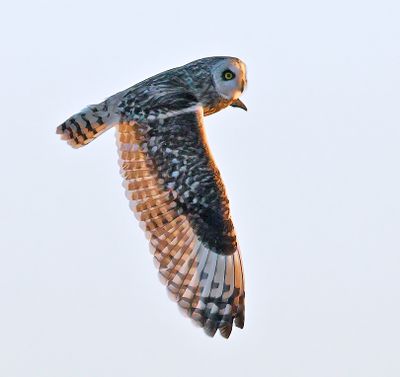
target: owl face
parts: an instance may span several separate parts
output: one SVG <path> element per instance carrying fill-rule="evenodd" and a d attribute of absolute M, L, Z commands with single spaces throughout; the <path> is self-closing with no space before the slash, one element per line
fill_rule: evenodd
<path fill-rule="evenodd" d="M 246 71 L 246 67 L 243 62 L 236 58 L 226 57 L 214 65 L 212 71 L 212 75 L 216 90 L 220 96 L 227 100 L 232 101 L 237 100 L 242 93 L 247 83 Z"/>

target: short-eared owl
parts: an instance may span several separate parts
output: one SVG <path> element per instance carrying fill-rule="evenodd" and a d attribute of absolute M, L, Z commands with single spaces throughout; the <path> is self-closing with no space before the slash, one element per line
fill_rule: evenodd
<path fill-rule="evenodd" d="M 204 116 L 212 114 L 228 106 L 246 108 L 239 98 L 247 84 L 245 64 L 241 60 L 231 57 L 208 57 L 158 74 L 110 97 L 100 104 L 91 105 L 68 119 L 57 128 L 57 132 L 74 148 L 84 146 L 112 127 L 116 127 L 119 161 L 127 196 L 131 207 L 145 230 L 162 280 L 166 285 L 170 294 L 182 310 L 211 336 L 219 329 L 222 336 L 228 338 L 231 332 L 233 323 L 241 329 L 244 325 L 244 282 L 242 261 L 234 228 L 230 215 L 229 204 L 222 179 L 213 159 L 206 141 L 203 123 Z"/>

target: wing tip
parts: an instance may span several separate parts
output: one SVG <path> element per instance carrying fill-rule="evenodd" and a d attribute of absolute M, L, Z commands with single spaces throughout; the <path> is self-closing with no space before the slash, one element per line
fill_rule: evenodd
<path fill-rule="evenodd" d="M 228 339 L 230 337 L 232 330 L 232 324 L 225 324 L 219 328 L 220 334 L 223 338 Z"/>
<path fill-rule="evenodd" d="M 243 306 L 238 308 L 238 313 L 234 320 L 235 324 L 235 326 L 241 329 L 245 328 L 244 327 L 245 320 L 244 315 L 244 308 Z"/>

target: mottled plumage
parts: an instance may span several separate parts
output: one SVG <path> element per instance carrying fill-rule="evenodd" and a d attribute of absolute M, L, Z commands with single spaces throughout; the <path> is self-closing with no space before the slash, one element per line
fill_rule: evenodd
<path fill-rule="evenodd" d="M 218 328 L 222 336 L 229 337 L 233 323 L 242 329 L 244 323 L 244 283 L 242 262 L 234 228 L 230 217 L 229 204 L 220 174 L 214 162 L 206 141 L 203 124 L 204 116 L 214 113 L 229 105 L 246 109 L 243 103 L 238 99 L 246 84 L 246 72 L 244 64 L 238 59 L 229 57 L 214 57 L 201 59 L 180 67 L 161 73 L 110 97 L 101 104 L 90 106 L 67 120 L 56 129 L 74 148 L 83 146 L 111 127 L 116 126 L 120 168 L 130 205 L 143 227 L 149 240 L 160 275 L 170 294 L 188 316 L 205 329 L 206 334 L 213 336 Z"/>

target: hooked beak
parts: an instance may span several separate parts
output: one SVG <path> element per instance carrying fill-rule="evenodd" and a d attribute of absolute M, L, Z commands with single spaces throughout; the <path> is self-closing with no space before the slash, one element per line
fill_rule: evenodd
<path fill-rule="evenodd" d="M 247 107 L 246 106 L 240 99 L 236 99 L 236 100 L 232 102 L 230 106 L 233 107 L 237 107 L 242 109 L 246 111 L 247 111 Z"/>

